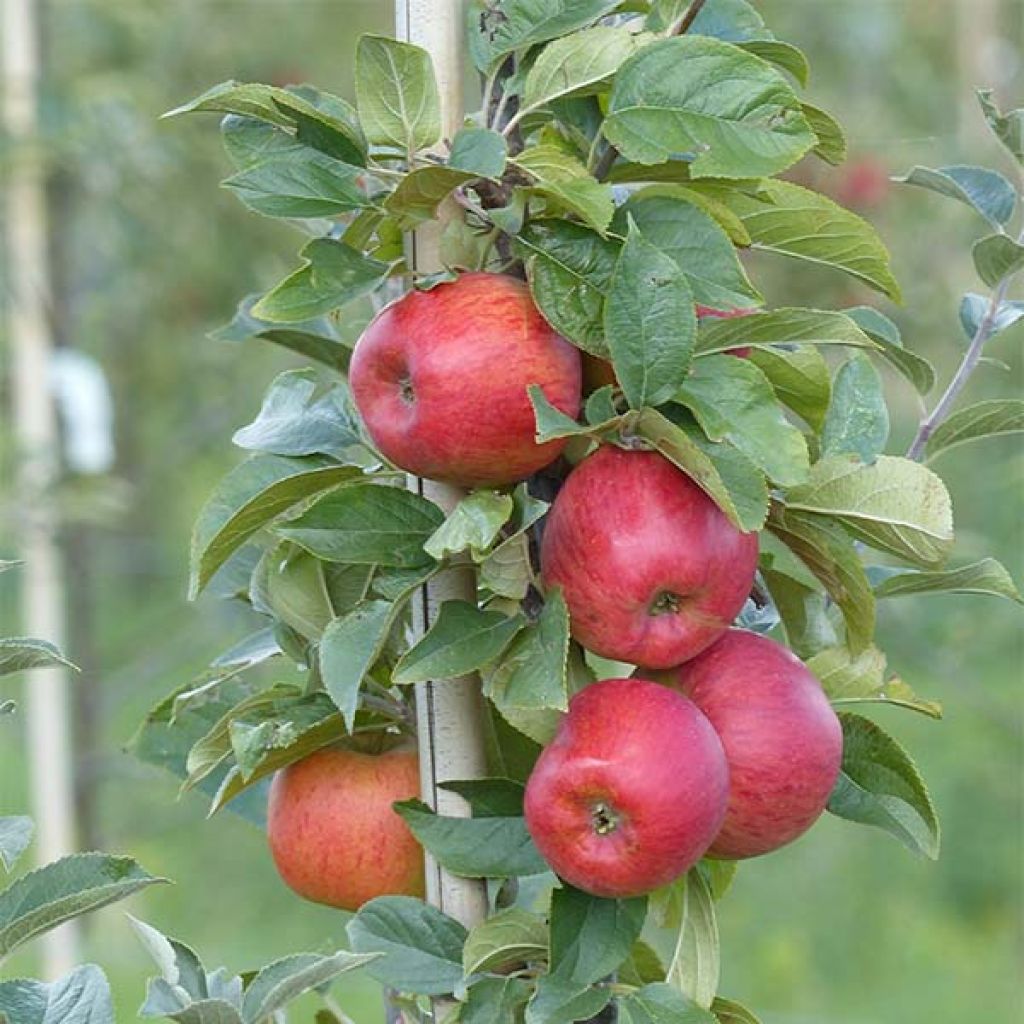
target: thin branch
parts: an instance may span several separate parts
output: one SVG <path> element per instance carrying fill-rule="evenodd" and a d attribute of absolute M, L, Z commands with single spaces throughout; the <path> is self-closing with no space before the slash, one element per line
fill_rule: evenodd
<path fill-rule="evenodd" d="M 597 164 L 594 170 L 594 176 L 598 182 L 606 180 L 617 157 L 620 155 L 617 149 L 609 143 Z"/>
<path fill-rule="evenodd" d="M 690 28 L 705 5 L 706 0 L 692 0 L 692 2 L 677 24 L 668 31 L 669 36 L 685 34 Z"/>
<path fill-rule="evenodd" d="M 984 347 L 993 335 L 999 311 L 1006 296 L 1012 273 L 1001 280 L 993 292 L 985 313 L 977 328 L 961 363 L 945 391 L 931 412 L 921 420 L 916 435 L 907 452 L 907 458 L 919 461 L 924 453 L 928 440 L 949 415 L 957 399 L 980 361 Z M 1018 238 L 1018 244 L 1024 243 L 1024 230 Z"/>

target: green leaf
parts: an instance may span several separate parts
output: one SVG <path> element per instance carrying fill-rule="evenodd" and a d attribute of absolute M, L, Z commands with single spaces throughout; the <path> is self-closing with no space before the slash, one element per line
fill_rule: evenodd
<path fill-rule="evenodd" d="M 55 646 L 47 641 L 28 637 L 0 638 L 0 676 L 7 675 L 27 670 L 62 665 L 78 670 L 76 666 L 65 658 Z"/>
<path fill-rule="evenodd" d="M 804 53 L 794 45 L 774 39 L 751 39 L 737 43 L 742 49 L 777 67 L 791 75 L 801 87 L 806 88 L 810 75 L 809 63 Z M 804 112 L 807 117 L 807 106 L 804 104 Z M 811 128 L 817 130 L 812 121 Z"/>
<path fill-rule="evenodd" d="M 720 1024 L 761 1024 L 760 1020 L 748 1009 L 737 1002 L 719 997 L 712 1003 L 712 1010 Z"/>
<path fill-rule="evenodd" d="M 502 1024 L 507 1021 L 518 1023 L 522 1018 L 522 1009 L 532 994 L 532 985 L 523 978 L 487 977 L 473 985 L 470 989 L 458 1017 L 458 1024 Z"/>
<path fill-rule="evenodd" d="M 936 378 L 934 367 L 925 359 L 903 347 L 901 336 L 897 324 L 870 306 L 849 307 L 842 312 L 853 321 L 873 340 L 880 346 L 880 354 L 915 387 L 919 394 L 927 395 L 934 386 Z"/>
<path fill-rule="evenodd" d="M 561 220 L 532 222 L 516 239 L 516 248 L 526 262 L 526 269 L 533 297 L 545 319 L 560 333 L 583 350 L 602 357 L 609 355 L 604 335 L 603 312 L 605 298 L 618 257 L 620 245 L 580 225 Z"/>
<path fill-rule="evenodd" d="M 940 703 L 919 698 L 907 683 L 897 677 L 886 678 L 887 661 L 885 655 L 873 645 L 855 655 L 844 647 L 836 646 L 819 651 L 807 661 L 807 666 L 817 677 L 832 703 L 838 706 L 853 703 L 887 704 L 913 710 L 935 719 L 943 717 Z"/>
<path fill-rule="evenodd" d="M 506 616 L 503 612 L 482 610 L 464 601 L 446 601 L 442 605 L 437 618 L 423 638 L 400 659 L 393 673 L 393 682 L 402 685 L 432 680 L 455 678 L 476 670 L 499 656 L 525 624 L 523 615 Z"/>
<path fill-rule="evenodd" d="M 507 648 L 498 665 L 487 681 L 486 694 L 500 710 L 512 707 L 529 710 L 553 709 L 564 711 L 568 709 L 567 661 L 569 650 L 569 614 L 560 590 L 556 588 L 548 593 L 546 602 L 538 620 L 521 631 Z"/>
<path fill-rule="evenodd" d="M 728 235 L 712 216 L 698 205 L 702 197 L 679 186 L 652 186 L 632 196 L 618 211 L 613 224 L 619 232 L 625 234 L 628 218 L 632 218 L 643 237 L 660 251 L 674 260 L 686 276 L 696 302 L 715 309 L 742 308 L 762 304 L 763 298 L 747 277 Z"/>
<path fill-rule="evenodd" d="M 745 0 L 710 0 L 701 9 L 689 30 L 690 34 L 699 34 L 736 42 L 768 36 L 763 20 L 754 7 Z M 647 21 L 647 27 L 659 31 L 673 27 L 691 6 L 691 0 L 654 0 Z"/>
<path fill-rule="evenodd" d="M 651 983 L 628 995 L 617 999 L 619 1024 L 715 1024 L 715 1017 L 668 983 Z"/>
<path fill-rule="evenodd" d="M 828 810 L 836 815 L 858 823 L 881 828 L 897 838 L 913 852 L 937 859 L 940 842 L 939 822 L 927 788 L 911 758 L 901 746 L 875 723 L 856 715 L 844 713 L 839 716 L 843 727 L 844 741 L 842 771 L 828 803 Z"/>
<path fill-rule="evenodd" d="M 747 360 L 760 369 L 774 389 L 777 398 L 806 421 L 816 432 L 821 430 L 831 398 L 831 383 L 828 365 L 817 348 L 806 345 L 798 345 L 790 348 L 783 348 L 770 346 L 751 348 L 747 355 Z"/>
<path fill-rule="evenodd" d="M 328 956 L 310 953 L 291 955 L 275 961 L 260 970 L 247 987 L 242 1005 L 242 1016 L 245 1024 L 259 1024 L 287 1006 L 292 1001 L 305 993 L 329 984 L 342 974 L 365 965 L 377 958 L 374 954 L 355 954 L 345 951 L 340 951 Z"/>
<path fill-rule="evenodd" d="M 821 460 L 812 467 L 809 482 L 788 491 L 787 506 L 838 519 L 849 532 L 869 546 L 892 553 L 922 567 L 931 567 L 944 560 L 953 542 L 952 510 L 949 495 L 941 479 L 928 469 L 905 458 L 880 456 L 872 466 L 866 466 L 849 457 L 835 457 Z"/>
<path fill-rule="evenodd" d="M 307 244 L 300 253 L 304 264 L 267 293 L 252 308 L 251 312 L 256 318 L 275 323 L 298 323 L 320 316 L 376 289 L 390 273 L 391 265 L 369 257 L 339 241 L 320 237 Z"/>
<path fill-rule="evenodd" d="M 801 344 L 819 346 L 835 345 L 860 348 L 876 348 L 876 344 L 850 317 L 838 312 L 795 308 L 783 308 L 729 319 L 706 318 L 699 327 L 696 351 L 696 357 L 715 355 L 740 347 L 766 348 L 770 346 Z"/>
<path fill-rule="evenodd" d="M 746 360 L 726 355 L 718 355 L 699 360 L 678 391 L 675 399 L 690 409 L 711 441 L 729 441 L 778 484 L 785 486 L 798 484 L 807 479 L 809 470 L 809 455 L 803 434 L 787 420 L 770 383 L 757 366 Z"/>
<path fill-rule="evenodd" d="M 344 163 L 317 151 L 303 147 L 301 150 L 275 154 L 247 167 L 223 182 L 223 186 L 232 190 L 248 208 L 270 217 L 299 218 L 329 217 L 371 205 L 362 183 L 363 170 Z"/>
<path fill-rule="evenodd" d="M 349 732 L 353 731 L 362 681 L 379 656 L 394 622 L 396 608 L 390 601 L 370 600 L 358 605 L 346 615 L 331 622 L 324 632 L 320 646 L 320 672 L 329 695 L 342 714 Z"/>
<path fill-rule="evenodd" d="M 605 335 L 618 379 L 632 408 L 661 405 L 672 397 L 686 376 L 692 356 L 696 326 L 693 298 L 686 276 L 673 259 L 646 240 L 632 223 L 610 283 L 604 314 Z"/>
<path fill-rule="evenodd" d="M 68 856 L 24 875 L 0 893 L 0 961 L 24 943 L 56 927 L 64 922 L 126 898 L 146 887 L 168 881 L 149 874 L 131 858 L 110 856 L 97 853 L 88 853 Z"/>
<path fill-rule="evenodd" d="M 481 177 L 500 179 L 505 169 L 507 154 L 507 146 L 505 138 L 498 132 L 482 128 L 466 127 L 459 130 L 453 138 L 448 163 L 451 168 L 472 173 Z"/>
<path fill-rule="evenodd" d="M 871 462 L 884 450 L 889 434 L 889 416 L 880 377 L 867 356 L 857 352 L 839 368 L 832 389 L 832 397 L 821 435 L 821 456 L 856 455 L 864 462 Z"/>
<path fill-rule="evenodd" d="M 817 589 L 816 581 L 812 580 L 810 585 L 784 571 L 777 571 L 762 565 L 761 574 L 785 629 L 787 643 L 800 658 L 807 658 L 830 646 L 838 644 L 839 640 L 828 614 L 827 597 Z M 766 534 L 762 536 L 762 550 L 765 546 L 764 541 L 771 539 L 773 535 Z"/>
<path fill-rule="evenodd" d="M 558 975 L 547 974 L 538 979 L 534 995 L 526 1009 L 525 1024 L 571 1024 L 578 1021 L 589 1021 L 602 1011 L 611 999 L 611 991 L 606 987 L 589 987 Z"/>
<path fill-rule="evenodd" d="M 1016 109 L 1003 114 L 992 100 L 992 89 L 983 89 L 977 93 L 982 110 L 989 125 L 995 136 L 1018 162 L 1024 164 L 1024 109 Z"/>
<path fill-rule="evenodd" d="M 571 34 L 555 40 L 545 47 L 527 74 L 521 100 L 520 110 L 537 109 L 559 98 L 571 95 L 584 95 L 594 90 L 612 76 L 625 59 L 646 41 L 625 28 L 599 26 Z"/>
<path fill-rule="evenodd" d="M 792 550 L 823 585 L 842 613 L 846 627 L 848 644 L 855 653 L 863 651 L 873 639 L 875 624 L 875 603 L 871 587 L 855 545 L 846 532 L 828 520 L 783 508 L 777 504 L 772 507 L 768 528 Z"/>
<path fill-rule="evenodd" d="M 355 84 L 359 119 L 367 138 L 371 143 L 404 151 L 409 156 L 436 143 L 441 135 L 440 99 L 430 55 L 418 46 L 377 35 L 362 35 L 356 47 Z"/>
<path fill-rule="evenodd" d="M 273 99 L 284 93 L 283 89 L 259 83 L 240 83 L 236 81 L 227 81 L 214 86 L 189 102 L 164 113 L 162 118 L 169 118 L 192 112 L 218 112 L 252 117 L 284 127 L 290 127 L 291 121 L 277 106 Z"/>
<path fill-rule="evenodd" d="M 619 968 L 617 976 L 620 983 L 632 985 L 638 988 L 650 983 L 660 982 L 664 981 L 665 969 L 658 954 L 648 943 L 641 939 L 635 942 L 628 958 Z"/>
<path fill-rule="evenodd" d="M 609 112 L 602 131 L 627 159 L 647 164 L 668 160 L 674 153 L 696 151 L 690 170 L 692 177 L 746 178 L 777 173 L 792 165 L 815 144 L 815 137 L 786 78 L 770 65 L 732 45 L 714 39 L 689 35 L 651 43 L 624 63 L 617 74 L 609 102 Z"/>
<path fill-rule="evenodd" d="M 622 423 L 622 417 L 617 416 L 612 419 L 598 425 L 582 424 L 568 416 L 550 403 L 540 386 L 530 384 L 528 391 L 536 422 L 536 440 L 538 444 L 560 438 L 582 436 L 600 436 L 607 431 L 614 431 Z"/>
<path fill-rule="evenodd" d="M 238 343 L 257 338 L 269 341 L 321 363 L 335 370 L 342 369 L 347 365 L 351 349 L 341 338 L 332 321 L 324 316 L 284 327 L 252 316 L 251 311 L 259 299 L 260 295 L 249 295 L 241 301 L 231 322 L 209 334 L 211 340 Z"/>
<path fill-rule="evenodd" d="M 576 159 L 555 145 L 541 144 L 528 147 L 509 161 L 533 179 L 533 190 L 580 217 L 593 230 L 603 233 L 610 223 L 614 210 L 611 186 L 598 183 Z"/>
<path fill-rule="evenodd" d="M 717 992 L 720 973 L 719 935 L 713 897 L 706 881 L 698 869 L 691 869 L 685 880 L 683 915 L 666 980 L 700 1007 L 709 1008 Z"/>
<path fill-rule="evenodd" d="M 973 208 L 996 229 L 1008 222 L 1013 214 L 1017 199 L 1016 193 L 1011 183 L 1000 173 L 976 166 L 955 165 L 936 169 L 916 166 L 903 176 L 894 178 L 896 182 L 917 186 L 957 200 Z"/>
<path fill-rule="evenodd" d="M 972 254 L 976 271 L 981 279 L 989 286 L 995 288 L 1002 281 L 1024 268 L 1024 245 L 1002 234 L 994 234 L 976 242 L 972 249 Z"/>
<path fill-rule="evenodd" d="M 10 871 L 15 863 L 31 843 L 34 832 L 34 824 L 31 818 L 24 816 L 8 816 L 0 818 L 0 862 L 6 871 Z"/>
<path fill-rule="evenodd" d="M 989 313 L 991 301 L 990 297 L 968 292 L 963 298 L 959 310 L 960 321 L 968 340 L 973 339 Z M 1009 300 L 1001 303 L 989 319 L 990 331 L 994 335 L 1006 330 L 1024 318 L 1024 302 Z"/>
<path fill-rule="evenodd" d="M 190 598 L 194 599 L 233 552 L 258 530 L 265 528 L 311 497 L 361 473 L 357 468 L 341 465 L 325 457 L 290 458 L 268 455 L 257 455 L 247 460 L 233 470 L 221 481 L 201 512 L 193 530 L 191 550 Z"/>
<path fill-rule="evenodd" d="M 928 440 L 926 447 L 926 453 L 929 460 L 956 446 L 988 437 L 1004 436 L 1024 431 L 1024 399 L 994 399 L 980 402 L 957 411 L 937 427 Z"/>
<path fill-rule="evenodd" d="M 764 478 L 746 456 L 728 444 L 706 441 L 695 427 L 685 428 L 655 410 L 644 409 L 638 414 L 634 427 L 635 433 L 649 442 L 662 454 L 690 476 L 716 503 L 734 525 L 745 532 L 759 529 L 764 523 L 768 509 L 768 493 Z"/>
<path fill-rule="evenodd" d="M 439 783 L 440 788 L 459 794 L 468 802 L 475 818 L 498 817 L 519 817 L 523 815 L 525 788 L 523 784 L 510 778 L 492 777 L 479 779 L 443 781 Z"/>
<path fill-rule="evenodd" d="M 274 91 L 272 98 L 274 105 L 295 124 L 297 140 L 347 163 L 365 166 L 367 161 L 367 142 L 360 125 L 356 109 L 346 100 L 308 85 Z"/>
<path fill-rule="evenodd" d="M 461 500 L 445 521 L 423 546 L 426 552 L 439 561 L 451 555 L 470 550 L 473 558 L 479 561 L 492 545 L 503 527 L 513 514 L 514 502 L 510 495 L 488 490 L 477 490 Z"/>
<path fill-rule="evenodd" d="M 352 564 L 367 564 L 411 568 L 423 566 L 432 561 L 422 546 L 443 522 L 444 515 L 440 508 L 424 498 L 403 488 L 360 483 L 341 488 L 319 499 L 301 515 L 276 530 L 321 559 Z"/>
<path fill-rule="evenodd" d="M 462 950 L 468 933 L 460 923 L 421 901 L 405 896 L 382 896 L 367 902 L 346 927 L 353 949 L 359 953 L 383 953 L 385 957 L 368 965 L 368 972 L 381 983 L 404 992 L 428 995 L 439 995 L 453 992 L 462 981 Z"/>
<path fill-rule="evenodd" d="M 510 534 L 480 563 L 480 586 L 500 596 L 516 600 L 523 600 L 533 579 L 533 571 L 529 549 L 529 539 L 525 532 L 547 511 L 547 503 L 531 497 L 524 485 L 520 485 L 513 493 L 515 507 Z M 536 408 L 538 399 L 532 396 Z"/>
<path fill-rule="evenodd" d="M 550 919 L 550 970 L 553 975 L 584 985 L 591 984 L 614 972 L 628 956 L 643 927 L 647 908 L 647 897 L 628 899 L 603 899 L 564 885 L 552 892 Z"/>
<path fill-rule="evenodd" d="M 504 910 L 481 922 L 471 929 L 463 950 L 463 968 L 466 976 L 478 973 L 499 972 L 510 967 L 548 958 L 548 928 L 541 917 L 520 909 L 513 908 Z"/>
<path fill-rule="evenodd" d="M 898 571 L 892 574 L 887 574 L 875 585 L 874 594 L 879 598 L 916 594 L 939 593 L 963 593 L 982 594 L 1001 597 L 1020 603 L 1024 602 L 1010 575 L 1003 565 L 993 558 L 986 558 L 977 562 L 954 569 L 935 571 Z"/>
<path fill-rule="evenodd" d="M 12 1024 L 114 1024 L 115 1019 L 111 991 L 105 975 L 98 966 L 89 964 L 77 967 L 57 981 L 46 983 L 28 979 L 19 979 L 0 983 L 0 1020 Z"/>
<path fill-rule="evenodd" d="M 436 216 L 438 205 L 457 187 L 480 176 L 472 172 L 442 165 L 430 165 L 414 169 L 403 177 L 396 188 L 387 198 L 384 204 L 389 213 L 396 217 L 401 227 L 407 231 Z"/>
<path fill-rule="evenodd" d="M 504 56 L 517 51 L 523 51 L 536 44 L 567 35 L 589 25 L 616 7 L 620 0 L 502 0 L 492 11 L 483 15 L 483 26 L 475 54 L 478 69 L 487 72 Z"/>
<path fill-rule="evenodd" d="M 818 141 L 812 152 L 828 163 L 837 166 L 843 163 L 847 157 L 847 142 L 841 125 L 827 112 L 803 101 L 799 106 Z"/>
<path fill-rule="evenodd" d="M 712 186 L 707 192 L 723 202 L 739 216 L 750 234 L 754 248 L 784 255 L 845 271 L 896 301 L 900 301 L 900 289 L 891 271 L 889 254 L 873 227 L 866 221 L 824 196 L 790 182 L 763 179 L 751 188 L 727 188 Z"/>
<path fill-rule="evenodd" d="M 283 456 L 328 455 L 346 462 L 346 453 L 354 447 L 361 446 L 361 439 L 344 406 L 345 391 L 338 385 L 317 397 L 317 376 L 312 370 L 291 370 L 280 374 L 268 389 L 258 416 L 251 424 L 236 431 L 232 438 L 233 443 L 242 448 Z"/>

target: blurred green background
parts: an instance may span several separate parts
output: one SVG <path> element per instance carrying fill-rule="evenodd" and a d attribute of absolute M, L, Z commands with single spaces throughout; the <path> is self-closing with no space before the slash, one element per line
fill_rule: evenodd
<path fill-rule="evenodd" d="M 116 410 L 117 469 L 109 476 L 69 478 L 60 493 L 70 571 L 70 656 L 86 670 L 76 682 L 77 770 L 84 845 L 128 854 L 178 883 L 135 898 L 131 912 L 197 947 L 209 965 L 244 970 L 296 949 L 326 949 L 342 939 L 345 916 L 295 901 L 278 880 L 259 834 L 228 813 L 206 823 L 201 798 L 176 799 L 176 783 L 121 752 L 148 707 L 248 631 L 244 614 L 210 599 L 191 607 L 184 599 L 189 525 L 217 478 L 238 460 L 229 434 L 254 416 L 267 382 L 296 359 L 267 345 L 214 343 L 205 334 L 230 319 L 238 297 L 276 282 L 294 264 L 301 237 L 282 224 L 250 215 L 216 182 L 227 173 L 213 116 L 160 123 L 158 114 L 223 79 L 313 83 L 349 96 L 354 42 L 360 31 L 390 31 L 391 4 L 378 0 L 51 0 L 46 11 L 45 135 L 53 173 L 54 257 L 58 286 L 53 316 L 60 343 L 98 359 L 108 378 Z M 920 692 L 946 704 L 943 724 L 894 711 L 878 713 L 916 756 L 944 819 L 944 850 L 939 864 L 916 861 L 888 837 L 829 818 L 797 845 L 743 868 L 721 910 L 725 994 L 751 1004 L 769 1024 L 954 1024 L 1024 1020 L 1024 783 L 1021 609 L 989 598 L 931 597 L 890 601 L 882 607 L 881 637 L 893 667 Z M 776 34 L 805 48 L 813 66 L 810 99 L 834 112 L 848 129 L 853 156 L 847 169 L 799 168 L 797 174 L 875 220 L 891 249 L 907 301 L 901 308 L 880 304 L 903 328 L 904 340 L 949 374 L 965 344 L 955 313 L 964 290 L 977 290 L 968 245 L 985 227 L 965 208 L 885 181 L 914 165 L 982 161 L 1011 173 L 976 113 L 972 88 L 993 85 L 1005 106 L 1024 101 L 1024 5 L 1012 0 L 767 0 L 759 6 Z M 939 464 L 957 503 L 958 562 L 993 554 L 1024 580 L 1021 506 L 1024 450 L 1011 440 L 955 450 Z M 121 1020 L 134 1020 L 150 966 L 117 908 L 87 922 L 87 954 L 111 975 Z M 764 258 L 750 265 L 772 304 L 849 305 L 877 298 L 834 274 Z M 974 398 L 1021 393 L 1021 324 L 997 339 L 969 389 Z M 19 723 L 9 718 L 0 725 L 0 814 L 24 812 L 28 804 Z M 887 378 L 896 417 L 890 451 L 904 451 L 918 414 L 916 397 L 897 378 Z M 372 984 L 338 985 L 339 1001 L 358 1024 L 384 1019 Z M 0 557 L 12 557 L 17 494 L 0 487 Z M 17 632 L 16 581 L 7 573 L 0 582 L 0 633 Z M 10 444 L 0 437 L 2 480 L 11 477 Z M 9 965 L 12 973 L 35 969 L 29 954 Z M 4 683 L 0 699 L 18 695 L 17 683 Z"/>

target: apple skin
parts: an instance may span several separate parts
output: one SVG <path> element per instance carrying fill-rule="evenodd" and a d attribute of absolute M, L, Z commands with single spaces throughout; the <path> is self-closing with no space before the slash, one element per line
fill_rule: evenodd
<path fill-rule="evenodd" d="M 353 912 L 373 897 L 392 894 L 422 897 L 424 893 L 423 851 L 391 804 L 420 795 L 418 753 L 405 747 L 374 755 L 338 748 L 324 748 L 278 772 L 271 783 L 268 811 L 268 841 L 278 872 L 289 887 L 308 900 Z"/>
<path fill-rule="evenodd" d="M 570 473 L 548 514 L 541 546 L 541 571 L 545 587 L 561 587 L 569 609 L 573 636 L 596 655 L 651 668 L 669 668 L 697 655 L 724 633 L 741 609 L 752 587 L 758 556 L 758 535 L 740 533 L 703 491 L 689 477 L 658 453 L 602 446 Z"/>
<path fill-rule="evenodd" d="M 535 443 L 535 419 L 526 389 L 537 384 L 554 406 L 574 419 L 579 413 L 581 394 L 580 352 L 550 327 L 535 307 L 526 284 L 509 276 L 471 272 L 427 291 L 412 291 L 382 310 L 359 339 L 350 362 L 349 379 L 355 403 L 375 445 L 392 463 L 413 474 L 466 487 L 507 485 L 526 478 L 558 458 L 566 441 Z"/>
<path fill-rule="evenodd" d="M 787 648 L 764 636 L 733 628 L 713 646 L 693 660 L 657 678 L 665 680 L 695 702 L 712 724 L 723 743 L 730 772 L 730 793 L 725 821 L 708 854 L 720 859 L 739 859 L 763 855 L 786 845 L 807 831 L 821 815 L 838 777 L 842 756 L 842 728 L 818 680 Z"/>
<path fill-rule="evenodd" d="M 562 879 L 587 892 L 605 898 L 635 897 L 673 881 L 699 860 L 719 830 L 727 801 L 728 771 L 720 739 L 693 703 L 663 685 L 637 678 L 607 680 L 589 685 L 574 696 L 551 744 L 541 754 L 527 783 L 524 806 L 527 828 L 543 856 Z"/>

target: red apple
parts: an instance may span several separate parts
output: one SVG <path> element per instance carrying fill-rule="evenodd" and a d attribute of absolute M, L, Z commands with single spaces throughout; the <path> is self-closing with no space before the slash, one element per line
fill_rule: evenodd
<path fill-rule="evenodd" d="M 709 853 L 726 860 L 758 856 L 788 844 L 808 830 L 821 814 L 838 777 L 842 755 L 842 730 L 838 720 L 817 679 L 791 651 L 767 637 L 734 628 L 702 655 L 665 675 L 704 712 L 722 740 L 730 772 L 730 792 L 725 822 Z"/>
<path fill-rule="evenodd" d="M 348 373 L 354 400 L 375 445 L 395 465 L 417 475 L 465 486 L 503 486 L 526 478 L 553 461 L 564 448 L 565 440 L 535 443 L 535 419 L 526 389 L 537 384 L 555 407 L 575 419 L 580 406 L 581 372 L 579 352 L 550 327 L 533 304 L 527 285 L 514 278 L 494 274 L 470 273 L 426 291 L 412 291 L 383 310 L 368 327 L 355 347 Z"/>
<path fill-rule="evenodd" d="M 603 446 L 571 472 L 548 514 L 541 549 L 541 571 L 546 587 L 561 587 L 570 612 L 573 636 L 588 649 L 605 657 L 653 668 L 666 668 L 684 662 L 712 644 L 729 627 L 750 593 L 758 557 L 757 535 L 738 531 L 699 486 L 660 454 Z"/>
<path fill-rule="evenodd" d="M 422 896 L 424 892 L 423 851 L 391 804 L 419 795 L 418 752 L 401 747 L 377 755 L 339 748 L 325 748 L 275 774 L 271 787 L 268 812 L 268 839 L 275 865 L 286 884 L 305 899 L 354 912 L 369 899 L 386 894 Z"/>
<path fill-rule="evenodd" d="M 525 813 L 527 827 L 541 853 L 558 875 L 574 886 L 601 897 L 631 897 L 665 885 L 685 872 L 703 855 L 721 825 L 728 791 L 728 772 L 721 744 L 707 720 L 691 702 L 664 686 L 641 679 L 610 679 L 587 686 L 574 697 L 553 741 L 540 755 L 526 786 Z"/>

